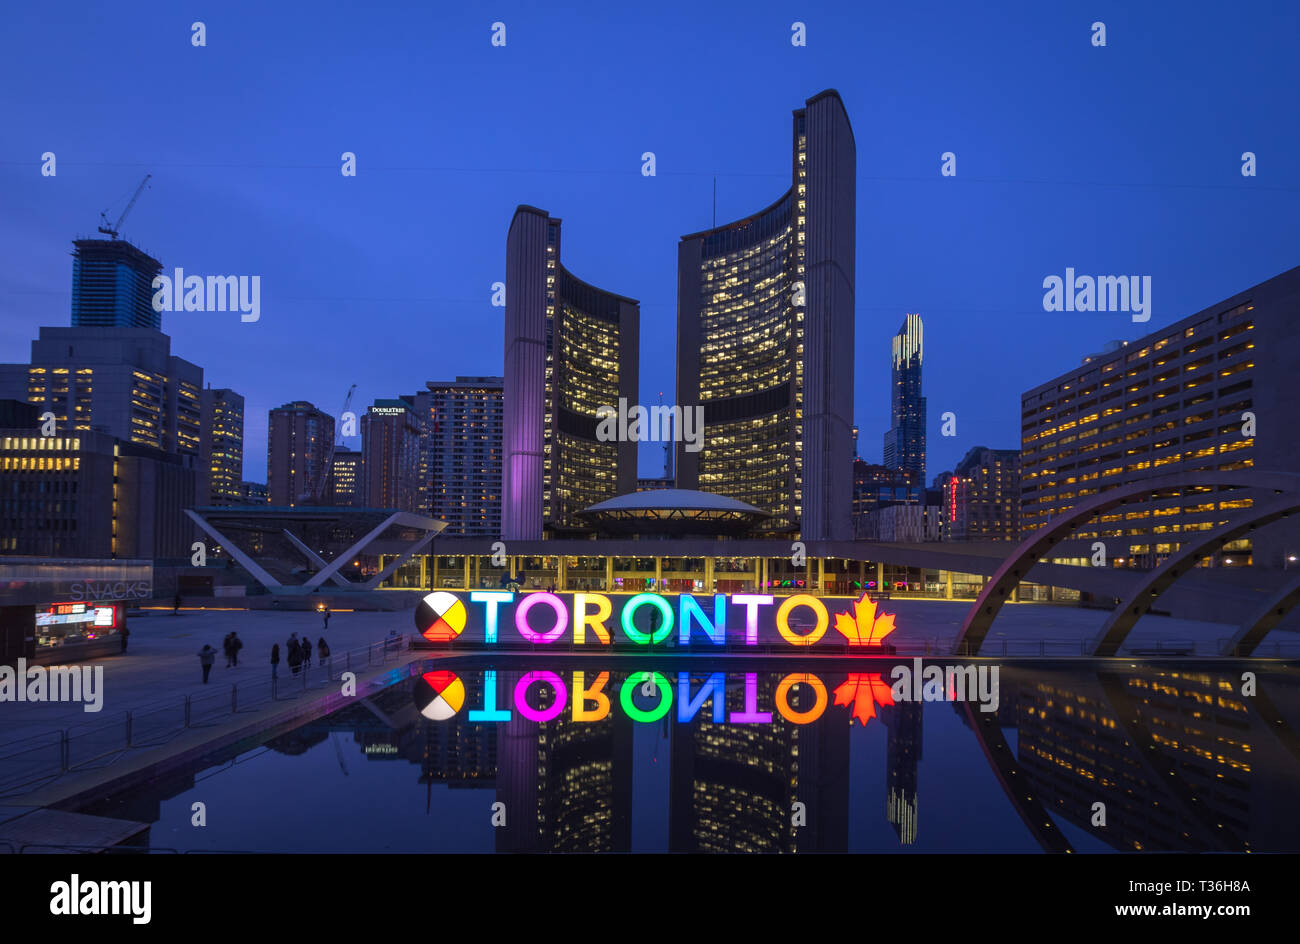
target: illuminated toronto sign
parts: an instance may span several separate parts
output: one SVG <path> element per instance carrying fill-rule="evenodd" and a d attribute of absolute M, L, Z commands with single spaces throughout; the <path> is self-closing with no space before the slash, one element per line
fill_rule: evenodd
<path fill-rule="evenodd" d="M 639 646 L 679 647 L 782 644 L 801 649 L 833 642 L 863 651 L 887 651 L 884 639 L 895 630 L 893 614 L 877 614 L 877 604 L 864 593 L 857 601 L 829 601 L 806 593 L 780 597 L 755 593 L 717 594 L 707 597 L 645 593 L 621 596 L 590 592 L 558 593 L 480 590 L 464 593 L 437 591 L 427 594 L 416 608 L 415 623 L 422 637 L 430 643 L 446 643 L 463 638 L 489 647 L 519 641 L 538 647 L 566 641 L 575 646 L 611 646 L 620 641 Z"/>

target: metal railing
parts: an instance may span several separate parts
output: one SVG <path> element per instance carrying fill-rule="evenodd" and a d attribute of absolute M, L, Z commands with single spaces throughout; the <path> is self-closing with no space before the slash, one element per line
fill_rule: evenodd
<path fill-rule="evenodd" d="M 122 712 L 113 717 L 82 723 L 0 744 L 0 797 L 18 795 L 73 771 L 107 767 L 129 751 L 162 745 L 191 729 L 215 725 L 275 702 L 292 700 L 341 680 L 343 674 L 391 662 L 410 650 L 410 636 L 402 634 L 326 657 L 325 664 L 305 665 L 296 673 L 285 667 L 283 675 L 217 686 L 211 691 L 176 696 Z"/>

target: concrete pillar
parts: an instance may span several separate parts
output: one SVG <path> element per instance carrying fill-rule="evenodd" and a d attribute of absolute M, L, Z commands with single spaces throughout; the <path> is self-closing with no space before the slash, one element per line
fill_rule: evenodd
<path fill-rule="evenodd" d="M 476 555 L 473 560 L 473 586 L 477 588 L 477 587 L 481 586 L 481 575 L 480 570 L 481 562 L 481 558 Z"/>
<path fill-rule="evenodd" d="M 654 560 L 655 564 L 655 588 L 656 592 L 663 592 L 662 576 L 663 572 L 662 567 L 663 559 L 659 556 L 655 556 Z"/>
<path fill-rule="evenodd" d="M 463 589 L 470 590 L 471 571 L 470 556 L 466 555 L 463 560 Z"/>
<path fill-rule="evenodd" d="M 614 559 L 612 555 L 605 558 L 605 588 L 606 592 L 612 592 L 614 589 Z"/>
<path fill-rule="evenodd" d="M 818 572 L 817 589 L 819 594 L 824 594 L 826 585 L 825 580 L 825 559 L 819 557 L 817 560 L 817 574 Z"/>
<path fill-rule="evenodd" d="M 433 557 L 433 564 L 432 587 L 436 589 L 438 585 L 438 558 L 435 554 Z"/>
<path fill-rule="evenodd" d="M 761 558 L 754 558 L 754 573 L 755 593 L 761 592 L 762 585 L 764 580 L 765 560 Z"/>
<path fill-rule="evenodd" d="M 877 592 L 883 592 L 884 574 L 883 563 L 877 561 L 876 568 L 876 586 Z"/>
<path fill-rule="evenodd" d="M 419 555 L 420 563 L 420 585 L 421 589 L 428 589 L 428 556 L 424 554 Z"/>
<path fill-rule="evenodd" d="M 562 555 L 557 558 L 557 582 L 556 580 L 557 591 L 562 592 L 566 591 L 567 573 L 567 557 Z"/>
<path fill-rule="evenodd" d="M 858 582 L 860 590 L 865 590 L 866 576 L 865 561 L 859 560 L 858 563 Z"/>
<path fill-rule="evenodd" d="M 952 570 L 947 571 L 945 597 L 948 601 L 953 599 L 953 587 Z"/>
<path fill-rule="evenodd" d="M 710 556 L 705 558 L 704 563 L 704 579 L 705 591 L 709 593 L 714 593 L 714 558 Z"/>

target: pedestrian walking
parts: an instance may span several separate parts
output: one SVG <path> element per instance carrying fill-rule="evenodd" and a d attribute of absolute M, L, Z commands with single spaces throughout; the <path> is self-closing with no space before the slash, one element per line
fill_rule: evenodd
<path fill-rule="evenodd" d="M 327 604 L 322 611 L 323 619 L 323 629 L 328 631 L 328 626 L 331 614 L 331 610 Z"/>
<path fill-rule="evenodd" d="M 239 650 L 243 648 L 243 642 L 238 638 L 237 633 L 232 631 L 230 635 L 231 647 L 230 655 L 232 667 L 238 667 L 238 656 Z"/>
<path fill-rule="evenodd" d="M 317 651 L 319 658 L 319 663 L 321 667 L 325 666 L 327 658 L 330 656 L 330 650 L 323 636 L 318 640 L 317 647 Z"/>
<path fill-rule="evenodd" d="M 222 646 L 226 661 L 226 667 L 230 668 L 232 664 L 233 651 L 232 646 L 232 641 L 233 633 L 229 633 L 224 637 Z"/>
<path fill-rule="evenodd" d="M 288 646 L 287 658 L 292 674 L 297 675 L 302 661 L 302 651 L 295 634 L 294 638 L 291 639 Z"/>
<path fill-rule="evenodd" d="M 216 650 L 206 643 L 198 654 L 201 663 L 202 671 L 202 680 L 205 685 L 208 681 L 209 675 L 212 667 L 215 661 L 216 654 Z"/>
<path fill-rule="evenodd" d="M 309 637 L 303 637 L 302 644 L 302 652 L 304 668 L 309 667 L 312 657 L 312 652 L 313 644 Z"/>
<path fill-rule="evenodd" d="M 272 647 L 270 659 L 272 676 L 273 680 L 278 678 L 278 666 L 280 662 L 280 648 L 278 643 L 274 643 Z"/>
<path fill-rule="evenodd" d="M 173 603 L 174 608 L 173 611 L 173 616 L 178 615 L 179 608 L 182 602 L 181 594 L 177 593 L 174 598 Z"/>
<path fill-rule="evenodd" d="M 120 630 L 121 644 L 121 651 L 123 652 L 127 651 L 129 631 L 125 623 Z"/>

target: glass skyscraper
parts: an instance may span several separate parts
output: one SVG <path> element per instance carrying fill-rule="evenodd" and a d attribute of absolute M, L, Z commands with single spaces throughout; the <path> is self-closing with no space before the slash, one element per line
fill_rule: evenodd
<path fill-rule="evenodd" d="M 884 435 L 883 464 L 887 469 L 915 472 L 919 482 L 925 482 L 926 450 L 926 399 L 922 395 L 923 325 L 920 314 L 907 314 L 901 327 L 892 340 L 891 365 L 891 427 Z"/>
<path fill-rule="evenodd" d="M 72 300 L 72 327 L 102 327 L 161 328 L 161 313 L 154 310 L 152 281 L 162 270 L 161 263 L 124 240 L 83 239 L 74 241 Z"/>

